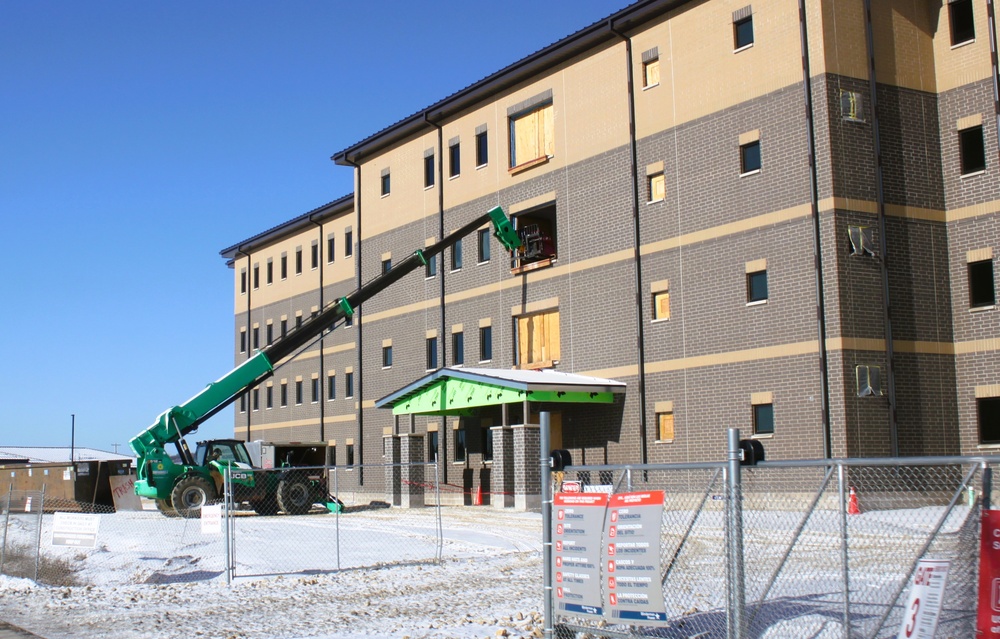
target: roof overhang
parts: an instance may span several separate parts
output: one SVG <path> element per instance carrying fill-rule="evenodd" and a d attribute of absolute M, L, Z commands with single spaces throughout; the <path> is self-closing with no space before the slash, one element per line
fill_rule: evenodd
<path fill-rule="evenodd" d="M 436 371 L 375 402 L 376 408 L 392 408 L 393 414 L 456 415 L 469 414 L 473 409 L 504 404 L 519 403 L 526 400 L 530 402 L 608 404 L 614 402 L 614 395 L 625 393 L 625 382 L 549 370 L 508 370 L 450 367 Z"/>

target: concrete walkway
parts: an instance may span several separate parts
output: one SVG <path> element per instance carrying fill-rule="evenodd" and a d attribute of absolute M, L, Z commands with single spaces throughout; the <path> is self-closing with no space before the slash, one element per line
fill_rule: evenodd
<path fill-rule="evenodd" d="M 36 635 L 17 627 L 2 621 L 0 621 L 0 639 L 43 639 Z"/>

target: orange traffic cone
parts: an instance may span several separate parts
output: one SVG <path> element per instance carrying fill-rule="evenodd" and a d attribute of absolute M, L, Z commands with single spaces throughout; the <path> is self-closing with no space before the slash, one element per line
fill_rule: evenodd
<path fill-rule="evenodd" d="M 854 487 L 851 487 L 849 493 L 848 514 L 855 515 L 861 513 L 857 496 Z"/>
<path fill-rule="evenodd" d="M 482 486 L 478 486 L 476 491 L 474 495 L 473 505 L 477 506 L 482 505 Z"/>

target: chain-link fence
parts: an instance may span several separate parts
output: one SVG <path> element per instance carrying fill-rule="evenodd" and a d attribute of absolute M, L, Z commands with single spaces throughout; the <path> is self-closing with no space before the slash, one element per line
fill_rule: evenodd
<path fill-rule="evenodd" d="M 235 500 L 228 523 L 233 575 L 242 577 L 274 574 L 331 572 L 345 569 L 398 564 L 440 561 L 442 551 L 442 536 L 440 508 L 437 498 L 437 466 L 433 464 L 413 465 L 379 465 L 258 470 L 231 478 L 231 493 Z M 386 476 L 401 475 L 420 478 L 408 483 L 408 507 L 400 508 L 400 494 L 386 493 L 385 485 L 399 485 L 384 481 Z M 257 494 L 248 502 L 245 487 L 252 483 Z M 273 499 L 262 508 L 254 505 L 260 499 Z M 262 516 L 251 516 L 255 508 Z M 275 543 L 282 538 L 287 543 Z"/>
<path fill-rule="evenodd" d="M 907 459 L 870 461 L 832 460 L 797 463 L 769 462 L 752 467 L 731 463 L 612 467 L 571 467 L 556 477 L 551 532 L 554 553 L 551 608 L 555 636 L 569 638 L 586 632 L 592 637 L 638 636 L 719 638 L 896 637 L 905 626 L 914 627 L 908 595 L 915 573 L 928 565 L 947 572 L 937 618 L 937 637 L 971 637 L 976 635 L 980 530 L 985 459 Z"/>
<path fill-rule="evenodd" d="M 260 575 L 331 572 L 344 569 L 440 561 L 442 557 L 442 522 L 436 494 L 436 465 L 428 464 L 417 467 L 358 466 L 351 468 L 305 468 L 247 471 L 240 477 L 228 477 L 230 501 L 221 498 L 202 505 L 194 495 L 190 516 L 179 516 L 174 509 L 160 510 L 154 502 L 145 501 L 143 509 L 131 511 L 74 501 L 48 498 L 43 493 L 8 490 L 0 495 L 0 574 L 30 579 L 46 585 L 71 586 L 114 586 L 124 584 L 161 584 Z M 400 473 L 422 479 L 411 486 L 406 507 L 400 507 L 400 496 L 384 493 L 384 473 Z M 191 483 L 195 494 L 199 482 Z"/>

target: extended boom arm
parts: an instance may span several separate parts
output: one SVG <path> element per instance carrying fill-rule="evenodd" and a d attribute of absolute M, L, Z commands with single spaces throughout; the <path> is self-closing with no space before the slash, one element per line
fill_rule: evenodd
<path fill-rule="evenodd" d="M 239 396 L 271 375 L 276 364 L 309 343 L 323 332 L 354 313 L 356 308 L 421 266 L 488 221 L 492 222 L 495 236 L 507 250 L 513 251 L 520 245 L 520 241 L 510 221 L 498 206 L 432 245 L 414 253 L 392 267 L 390 271 L 375 278 L 350 294 L 337 300 L 274 343 L 258 351 L 255 355 L 184 403 L 167 410 L 158 417 L 155 423 L 128 442 L 139 459 L 141 469 L 143 459 L 162 450 L 168 444 L 176 444 L 183 464 L 192 466 L 194 462 L 183 437 L 197 429 L 199 425 L 235 401 Z"/>

